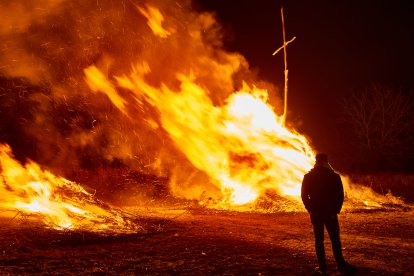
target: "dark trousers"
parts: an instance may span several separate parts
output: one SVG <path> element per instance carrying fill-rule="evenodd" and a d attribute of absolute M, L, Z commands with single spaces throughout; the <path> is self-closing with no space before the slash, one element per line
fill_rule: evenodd
<path fill-rule="evenodd" d="M 332 244 L 333 253 L 337 264 L 341 265 L 345 262 L 343 257 L 342 252 L 340 237 L 340 232 L 338 218 L 336 214 L 332 215 L 321 215 L 311 214 L 310 216 L 313 227 L 315 239 L 315 247 L 319 266 L 321 270 L 326 270 L 325 250 L 324 245 L 324 227 L 326 227 L 328 233 Z"/>

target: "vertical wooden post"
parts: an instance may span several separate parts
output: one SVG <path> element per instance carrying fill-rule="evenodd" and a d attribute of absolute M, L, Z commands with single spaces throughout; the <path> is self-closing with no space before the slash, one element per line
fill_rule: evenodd
<path fill-rule="evenodd" d="M 288 93 L 288 77 L 287 56 L 287 45 L 292 42 L 297 38 L 293 37 L 290 41 L 286 41 L 284 18 L 283 7 L 281 7 L 282 30 L 283 32 L 283 46 L 280 47 L 272 54 L 275 55 L 283 48 L 284 52 L 284 107 L 282 117 L 282 125 L 284 126 L 286 125 L 287 113 Z"/>
<path fill-rule="evenodd" d="M 281 7 L 281 17 L 282 21 L 283 37 L 284 60 L 284 108 L 282 118 L 283 127 L 284 126 L 286 125 L 287 112 L 288 90 L 288 77 L 287 58 L 287 47 L 285 30 L 284 17 L 283 7 Z"/>

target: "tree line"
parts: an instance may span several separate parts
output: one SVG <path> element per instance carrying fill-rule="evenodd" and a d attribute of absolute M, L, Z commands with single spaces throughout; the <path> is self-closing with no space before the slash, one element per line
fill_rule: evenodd
<path fill-rule="evenodd" d="M 380 84 L 374 83 L 363 90 L 353 93 L 342 101 L 342 106 L 343 116 L 345 126 L 342 130 L 350 133 L 341 133 L 348 139 L 347 143 L 343 148 L 343 155 L 347 155 L 348 169 L 369 172 L 390 171 L 397 172 L 414 172 L 414 94 L 410 91 L 404 91 Z"/>

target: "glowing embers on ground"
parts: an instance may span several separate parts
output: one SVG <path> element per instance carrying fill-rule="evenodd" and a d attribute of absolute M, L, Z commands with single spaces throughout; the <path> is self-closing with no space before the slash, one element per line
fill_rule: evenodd
<path fill-rule="evenodd" d="M 37 164 L 32 161 L 28 161 L 24 166 L 14 159 L 12 155 L 11 149 L 8 145 L 0 144 L 0 166 L 1 178 L 0 189 L 1 193 L 0 204 L 0 208 L 8 210 L 18 210 L 21 212 L 32 214 L 38 214 L 45 223 L 51 227 L 61 230 L 66 229 L 74 230 L 75 229 L 97 232 L 117 232 L 122 233 L 139 230 L 139 226 L 134 224 L 128 219 L 122 216 L 115 210 L 96 199 L 79 185 L 61 177 L 57 177 L 47 171 L 43 171 Z"/>
<path fill-rule="evenodd" d="M 151 71 L 146 63 L 141 66 L 136 67 L 129 76 L 116 77 L 117 83 L 108 85 L 109 80 L 95 67 L 85 69 L 86 81 L 93 90 L 106 93 L 111 100 L 118 99 L 120 95 L 114 96 L 115 87 L 121 87 L 127 89 L 133 93 L 135 101 L 129 102 L 128 105 L 138 105 L 149 104 L 156 108 L 160 116 L 161 126 L 194 166 L 208 175 L 212 184 L 222 191 L 221 203 L 232 205 L 238 205 L 253 202 L 268 190 L 275 190 L 280 195 L 299 196 L 301 183 L 303 176 L 313 165 L 314 155 L 305 137 L 283 126 L 281 118 L 276 115 L 271 106 L 267 103 L 268 97 L 267 91 L 245 85 L 241 90 L 230 95 L 222 106 L 217 106 L 213 104 L 208 92 L 194 81 L 195 77 L 191 75 L 178 74 L 177 79 L 180 83 L 180 91 L 173 91 L 165 85 L 155 87 L 145 81 L 145 74 Z M 119 105 L 115 100 L 114 104 L 124 113 L 128 113 L 126 106 Z M 184 195 L 188 198 L 195 198 L 195 195 Z M 130 118 L 134 117 L 129 113 Z"/>

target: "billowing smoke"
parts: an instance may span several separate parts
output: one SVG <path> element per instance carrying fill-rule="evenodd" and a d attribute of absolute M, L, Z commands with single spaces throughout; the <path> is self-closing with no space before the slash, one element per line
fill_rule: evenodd
<path fill-rule="evenodd" d="M 175 147 L 171 140 L 160 126 L 156 110 L 149 104 L 138 107 L 128 104 L 128 92 L 124 91 L 124 96 L 119 104 L 124 105 L 129 114 L 124 113 L 114 106 L 115 101 L 102 93 L 94 93 L 85 80 L 84 69 L 94 65 L 109 78 L 128 74 L 132 68 L 145 62 L 151 70 L 145 74 L 146 82 L 156 87 L 166 85 L 173 90 L 179 86 L 178 73 L 192 75 L 195 83 L 207 90 L 214 105 L 222 105 L 227 97 L 242 86 L 244 82 L 252 82 L 269 90 L 270 100 L 275 107 L 280 105 L 273 85 L 259 81 L 249 69 L 247 61 L 239 54 L 225 51 L 223 45 L 223 33 L 213 14 L 194 10 L 191 1 L 143 1 L 109 0 L 88 1 L 80 0 L 18 0 L 0 2 L 0 14 L 2 21 L 0 28 L 1 43 L 0 54 L 0 140 L 11 145 L 17 157 L 23 159 L 28 157 L 60 173 L 68 174 L 80 168 L 93 168 L 105 164 L 120 163 L 146 174 L 156 174 L 173 178 L 175 182 L 181 183 L 180 179 L 191 176 L 193 180 L 206 177 L 201 172 L 197 171 Z M 155 20 L 151 25 L 150 18 Z"/>

